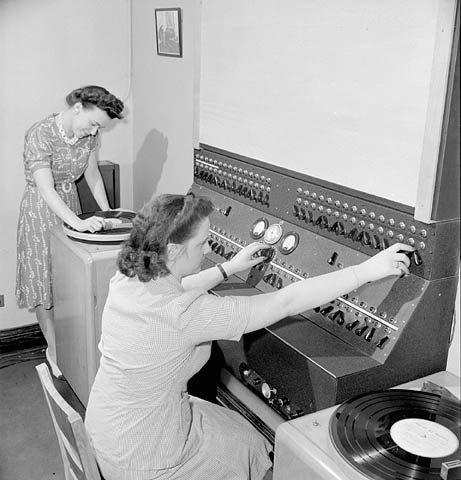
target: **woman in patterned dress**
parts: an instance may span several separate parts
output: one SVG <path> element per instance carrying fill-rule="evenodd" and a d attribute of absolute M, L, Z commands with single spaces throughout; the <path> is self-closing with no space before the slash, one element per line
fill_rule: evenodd
<path fill-rule="evenodd" d="M 16 294 L 18 305 L 35 311 L 38 322 L 48 344 L 47 357 L 55 375 L 60 373 L 56 366 L 56 358 L 49 242 L 51 229 L 64 221 L 78 231 L 96 231 L 102 228 L 103 218 L 93 217 L 83 220 L 76 216 L 82 211 L 74 182 L 83 174 L 101 210 L 109 210 L 109 205 L 95 155 L 99 129 L 107 126 L 114 117 L 120 119 L 124 107 L 122 102 L 104 88 L 97 86 L 87 86 L 72 91 L 66 98 L 68 108 L 60 113 L 50 115 L 35 124 L 26 132 L 23 158 L 26 184 L 20 207 L 17 237 L 17 261 Z"/>
<path fill-rule="evenodd" d="M 206 293 L 229 275 L 248 269 L 264 259 L 254 254 L 269 245 L 252 243 L 222 265 L 199 271 L 204 257 L 210 250 L 208 242 L 212 205 L 210 200 L 186 195 L 163 195 L 155 198 L 143 208 L 134 220 L 133 229 L 119 256 L 119 270 L 111 280 L 102 320 L 102 333 L 99 347 L 102 355 L 99 368 L 90 394 L 85 421 L 102 472 L 106 480 L 261 480 L 271 465 L 269 454 L 271 446 L 252 426 L 237 413 L 212 403 L 189 396 L 187 392 L 187 382 L 208 360 L 212 341 L 218 339 L 239 340 L 243 334 L 268 326 L 285 317 L 308 310 L 346 293 L 365 283 L 391 275 L 408 274 L 409 261 L 406 254 L 397 252 L 414 250 L 408 245 L 396 244 L 361 264 L 318 277 L 297 282 L 275 292 L 252 296 L 231 296 L 219 297 Z"/>

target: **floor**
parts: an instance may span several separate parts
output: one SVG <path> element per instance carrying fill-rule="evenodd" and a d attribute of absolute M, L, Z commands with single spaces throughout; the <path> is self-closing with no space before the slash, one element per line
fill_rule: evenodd
<path fill-rule="evenodd" d="M 0 357 L 0 480 L 64 480 L 63 467 L 56 436 L 43 392 L 35 369 L 36 365 L 45 362 L 44 348 L 40 348 L 27 351 L 11 352 Z M 85 413 L 82 406 L 65 381 L 54 379 L 55 385 L 64 397 L 80 414 Z"/>
<path fill-rule="evenodd" d="M 65 480 L 62 463 L 56 436 L 43 392 L 35 369 L 36 365 L 46 362 L 44 348 L 36 348 L 17 352 L 8 352 L 0 355 L 0 480 Z M 84 408 L 65 380 L 53 378 L 55 386 L 72 407 L 84 417 Z M 268 471 L 265 480 L 272 480 L 272 471 Z"/>

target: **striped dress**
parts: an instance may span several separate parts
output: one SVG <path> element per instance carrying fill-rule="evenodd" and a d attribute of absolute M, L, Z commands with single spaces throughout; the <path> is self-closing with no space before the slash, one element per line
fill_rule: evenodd
<path fill-rule="evenodd" d="M 170 275 L 144 284 L 135 278 L 128 278 L 119 272 L 111 279 L 109 292 L 102 319 L 102 334 L 99 346 L 102 355 L 99 369 L 89 397 L 85 422 L 103 474 L 107 480 L 261 480 L 271 465 L 268 455 L 271 449 L 270 444 L 240 415 L 225 408 L 188 396 L 187 381 L 202 367 L 209 357 L 211 340 L 218 339 L 239 340 L 252 314 L 248 297 L 215 297 L 200 289 L 184 291 L 179 281 Z"/>
<path fill-rule="evenodd" d="M 65 203 L 76 213 L 81 213 L 80 203 L 74 182 L 82 175 L 87 166 L 90 154 L 95 150 L 97 143 L 97 136 L 82 137 L 74 146 L 66 144 L 59 133 L 55 120 L 56 114 L 52 114 L 32 126 L 26 133 L 23 156 L 26 185 L 20 206 L 17 236 L 17 257 L 16 296 L 19 307 L 34 308 L 41 304 L 47 309 L 53 306 L 51 278 L 51 269 L 49 241 L 51 229 L 62 222 L 50 208 L 40 194 L 33 177 L 33 172 L 42 168 L 50 169 L 54 180 L 56 191 Z"/>

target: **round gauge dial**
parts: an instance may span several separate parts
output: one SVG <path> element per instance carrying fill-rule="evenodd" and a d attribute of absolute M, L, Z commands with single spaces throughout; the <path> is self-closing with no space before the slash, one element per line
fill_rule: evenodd
<path fill-rule="evenodd" d="M 294 232 L 288 232 L 283 238 L 280 243 L 279 248 L 280 252 L 285 255 L 292 253 L 296 248 L 298 245 L 299 241 L 299 237 L 298 233 Z"/>
<path fill-rule="evenodd" d="M 264 239 L 265 243 L 270 244 L 274 244 L 278 242 L 282 236 L 283 233 L 282 228 L 280 224 L 271 224 L 267 229 L 264 235 Z"/>
<path fill-rule="evenodd" d="M 250 234 L 253 239 L 257 239 L 261 238 L 264 234 L 269 224 L 268 220 L 265 218 L 260 218 L 254 222 L 250 228 Z"/>

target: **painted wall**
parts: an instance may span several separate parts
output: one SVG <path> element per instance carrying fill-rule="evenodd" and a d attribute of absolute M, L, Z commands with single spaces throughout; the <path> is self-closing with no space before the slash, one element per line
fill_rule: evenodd
<path fill-rule="evenodd" d="M 14 295 L 16 259 L 16 229 L 19 205 L 25 183 L 22 156 L 24 133 L 31 124 L 53 112 L 58 112 L 65 107 L 65 96 L 73 89 L 86 84 L 101 84 L 120 97 L 127 97 L 127 116 L 122 122 L 114 122 L 101 136 L 100 159 L 114 161 L 120 164 L 121 176 L 121 205 L 127 208 L 132 208 L 132 111 L 129 95 L 129 43 L 130 20 L 128 0 L 81 0 L 77 3 L 71 0 L 1 0 L 0 5 L 0 159 L 1 163 L 0 184 L 1 225 L 0 246 L 0 293 L 5 295 L 5 307 L 0 309 L 0 329 L 16 327 L 35 322 L 35 315 L 17 308 Z"/>
<path fill-rule="evenodd" d="M 194 144 L 194 134 L 196 123 L 196 101 L 198 53 L 200 0 L 135 0 L 133 4 L 133 106 L 134 110 L 133 153 L 134 207 L 139 208 L 155 194 L 168 193 L 185 193 L 193 181 L 192 151 Z M 182 9 L 182 22 L 183 54 L 182 58 L 159 56 L 156 49 L 154 9 L 168 7 L 178 7 Z"/>
<path fill-rule="evenodd" d="M 0 309 L 0 330 L 35 322 L 35 317 L 26 311 L 17 309 L 14 297 L 14 285 L 16 258 L 16 226 L 19 203 L 24 186 L 22 159 L 23 135 L 30 124 L 51 112 L 63 109 L 65 95 L 73 88 L 89 82 L 102 84 L 124 99 L 128 95 L 126 119 L 103 134 L 100 158 L 116 161 L 121 166 L 121 202 L 124 207 L 137 209 L 155 193 L 185 192 L 192 181 L 192 148 L 198 144 L 198 119 L 200 20 L 201 0 L 134 0 L 130 19 L 129 0 L 80 0 L 78 10 L 71 0 L 0 0 L 0 161 L 2 167 L 0 177 L 1 232 L 0 239 L 0 292 L 5 295 L 6 307 Z M 182 7 L 183 21 L 183 59 L 157 56 L 154 32 L 154 8 Z M 448 370 L 460 375 L 460 310 L 458 289 L 456 316 L 458 320 L 448 361 Z M 129 90 L 130 71 L 129 64 L 130 50 L 133 55 L 131 86 Z M 132 43 L 130 43 L 130 24 L 132 28 Z"/>

